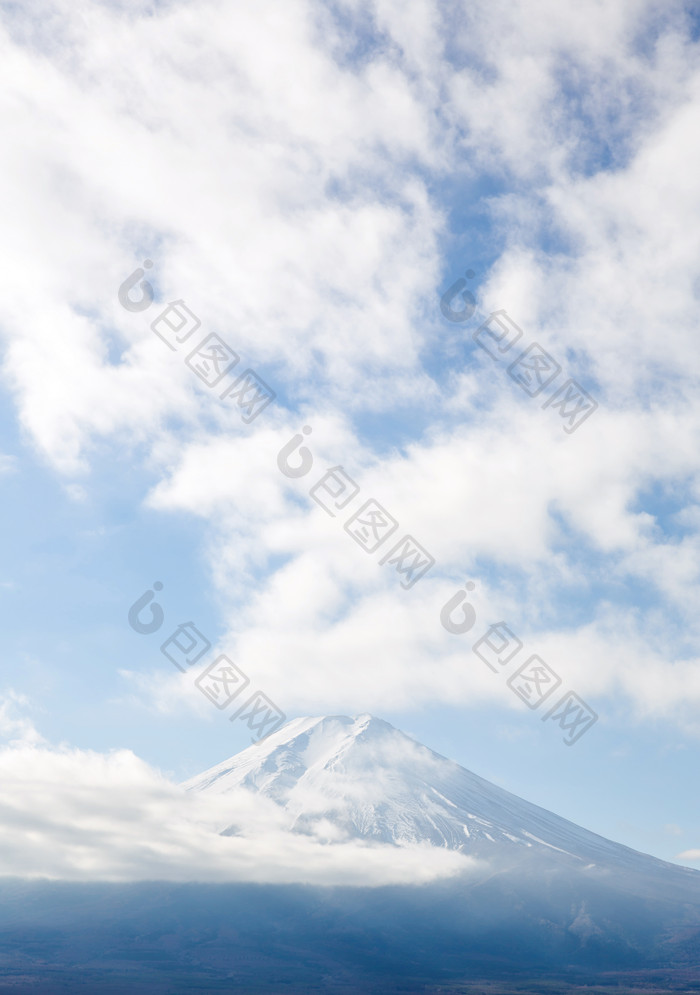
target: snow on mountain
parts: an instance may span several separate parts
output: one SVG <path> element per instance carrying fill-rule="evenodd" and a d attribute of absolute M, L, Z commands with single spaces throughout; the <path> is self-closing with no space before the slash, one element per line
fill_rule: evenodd
<path fill-rule="evenodd" d="M 276 802 L 287 813 L 289 829 L 328 841 L 356 838 L 398 845 L 426 841 L 435 846 L 458 850 L 478 857 L 507 852 L 518 862 L 529 854 L 546 855 L 580 867 L 613 867 L 646 875 L 660 873 L 700 881 L 699 873 L 662 862 L 599 836 L 502 789 L 422 745 L 384 721 L 366 714 L 353 718 L 344 715 L 294 719 L 270 737 L 184 783 L 187 790 L 225 794 L 244 787 L 261 793 Z M 237 833 L 236 814 L 233 810 L 225 834 Z"/>

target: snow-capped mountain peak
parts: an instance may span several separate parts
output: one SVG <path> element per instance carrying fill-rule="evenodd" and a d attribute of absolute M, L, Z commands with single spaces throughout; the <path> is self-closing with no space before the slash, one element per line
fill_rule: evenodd
<path fill-rule="evenodd" d="M 227 794 L 243 787 L 263 794 L 285 810 L 290 830 L 332 840 L 356 838 L 398 845 L 423 842 L 483 857 L 505 849 L 518 858 L 537 853 L 572 861 L 578 866 L 615 864 L 646 871 L 673 867 L 603 838 L 514 795 L 418 743 L 388 723 L 366 713 L 355 717 L 337 716 L 295 718 L 265 740 L 187 781 L 187 790 Z M 236 811 L 231 811 L 232 824 L 223 832 L 236 832 Z"/>

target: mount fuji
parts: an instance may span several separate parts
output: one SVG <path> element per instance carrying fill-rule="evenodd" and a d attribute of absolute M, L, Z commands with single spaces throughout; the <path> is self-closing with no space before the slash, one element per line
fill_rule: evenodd
<path fill-rule="evenodd" d="M 142 995 L 237 991 L 260 995 L 485 995 L 579 995 L 593 991 L 629 995 L 700 992 L 700 872 L 658 860 L 603 838 L 494 785 L 422 745 L 378 718 L 363 715 L 298 718 L 257 744 L 184 783 L 189 808 L 216 812 L 215 833 L 259 842 L 249 812 L 262 812 L 275 823 L 274 844 L 297 855 L 313 850 L 342 860 L 347 849 L 369 854 L 375 868 L 396 858 L 412 873 L 427 857 L 469 869 L 424 882 L 393 884 L 349 884 L 220 883 L 144 881 L 128 884 L 21 881 L 0 883 L 0 992 L 20 990 L 36 995 L 83 990 L 106 995 L 127 991 Z"/>
<path fill-rule="evenodd" d="M 399 846 L 420 842 L 454 850 L 504 866 L 525 869 L 545 862 L 591 879 L 605 877 L 638 891 L 652 888 L 659 899 L 663 893 L 684 894 L 700 902 L 700 872 L 671 864 L 605 839 L 500 788 L 415 741 L 385 721 L 366 714 L 351 718 L 346 715 L 295 719 L 264 740 L 184 783 L 187 790 L 225 795 L 243 787 L 272 799 L 285 811 L 288 829 L 330 842 L 359 839 Z M 222 829 L 225 835 L 235 835 L 239 829 L 232 811 L 232 822 Z"/>

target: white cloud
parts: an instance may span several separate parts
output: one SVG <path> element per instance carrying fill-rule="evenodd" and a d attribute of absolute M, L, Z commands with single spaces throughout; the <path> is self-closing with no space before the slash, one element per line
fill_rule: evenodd
<path fill-rule="evenodd" d="M 407 708 L 435 701 L 474 703 L 487 699 L 519 705 L 471 652 L 472 643 L 498 618 L 510 622 L 531 653 L 540 652 L 577 693 L 611 700 L 621 695 L 633 714 L 675 717 L 686 732 L 695 728 L 691 712 L 700 699 L 695 660 L 680 644 L 692 630 L 698 571 L 697 542 L 667 543 L 655 535 L 649 515 L 630 510 L 639 488 L 662 471 L 669 480 L 691 468 L 685 451 L 672 455 L 675 421 L 646 419 L 638 432 L 633 418 L 601 412 L 590 433 L 557 440 L 542 411 L 505 429 L 505 409 L 497 406 L 493 419 L 474 429 L 445 434 L 377 464 L 370 452 L 356 447 L 342 424 L 322 420 L 304 442 L 323 453 L 306 478 L 290 481 L 278 472 L 275 455 L 294 430 L 281 430 L 238 444 L 223 442 L 187 449 L 169 480 L 160 484 L 150 499 L 155 506 L 205 513 L 218 523 L 211 554 L 218 583 L 231 602 L 232 627 L 220 646 L 284 709 L 341 710 Z M 362 487 L 362 497 L 376 496 L 400 521 L 398 536 L 410 531 L 438 559 L 435 569 L 412 591 L 404 592 L 394 571 L 360 549 L 341 527 L 345 514 L 331 518 L 307 497 L 310 485 L 338 460 Z M 588 598 L 600 570 L 623 584 L 629 576 L 644 577 L 689 618 L 681 635 L 659 607 L 642 614 L 628 606 L 599 601 L 591 610 L 593 620 L 564 629 L 552 626 L 549 605 L 563 583 L 575 598 Z M 472 632 L 460 639 L 448 635 L 439 623 L 439 610 L 467 578 L 478 584 L 472 598 L 479 619 Z M 580 577 L 565 546 L 561 521 L 591 545 L 589 576 Z M 496 561 L 504 580 L 479 577 L 480 562 Z M 164 677 L 151 700 L 162 703 L 179 677 Z M 261 580 L 268 557 L 282 558 L 285 563 Z M 523 571 L 527 582 L 509 580 L 512 566 Z M 255 468 L 249 477 L 239 472 L 243 465 Z"/>
<path fill-rule="evenodd" d="M 700 215 L 696 161 L 700 80 L 681 5 L 630 0 L 612 5 L 588 0 L 574 9 L 546 0 L 515 8 L 511 3 L 359 2 L 342 5 L 358 36 L 313 3 L 239 5 L 79 6 L 47 1 L 28 13 L 13 7 L 2 33 L 4 132 L 16 135 L 0 185 L 7 258 L 0 321 L 7 344 L 5 368 L 25 430 L 43 455 L 69 479 L 90 466 L 92 447 L 103 436 L 116 446 L 144 443 L 159 481 L 147 499 L 159 511 L 184 510 L 209 520 L 211 571 L 230 608 L 236 659 L 273 697 L 307 709 L 372 709 L 438 701 L 508 700 L 467 648 L 439 627 L 439 608 L 462 580 L 475 579 L 480 620 L 524 618 L 527 634 L 584 693 L 621 697 L 641 714 L 670 715 L 700 698 L 694 659 L 672 628 L 698 636 L 694 610 L 700 591 L 700 505 L 697 316 Z M 447 221 L 439 183 L 450 175 L 496 181 L 487 205 L 503 248 L 480 289 L 483 312 L 502 306 L 574 376 L 593 379 L 601 407 L 579 433 L 565 437 L 555 414 L 523 396 L 502 369 L 478 358 L 440 390 L 421 365 L 426 355 L 457 348 L 459 336 L 438 322 L 436 300 Z M 253 366 L 260 364 L 295 414 L 278 405 L 248 429 L 148 329 L 161 304 L 141 314 L 126 313 L 116 301 L 117 286 L 149 252 L 156 264 L 149 274 L 164 301 L 182 297 Z M 339 463 L 438 559 L 431 578 L 407 593 L 306 496 L 321 469 Z M 352 428 L 351 414 L 404 414 L 409 408 L 431 426 L 414 444 L 379 459 L 376 446 Z M 313 426 L 314 474 L 296 483 L 280 476 L 275 461 L 278 450 L 305 422 Z M 649 619 L 594 592 L 603 581 L 644 586 L 655 599 Z M 564 631 L 546 613 L 563 588 L 589 604 L 589 619 Z M 141 685 L 143 695 L 169 709 L 187 697 L 175 674 Z M 656 486 L 674 497 L 680 536 L 670 534 L 646 494 Z M 76 500 L 87 492 L 69 481 Z"/>
<path fill-rule="evenodd" d="M 677 855 L 674 859 L 676 860 L 691 861 L 691 862 L 700 861 L 700 849 L 689 849 Z"/>
<path fill-rule="evenodd" d="M 376 846 L 350 841 L 329 844 L 287 831 L 284 811 L 274 803 L 243 789 L 224 798 L 187 792 L 125 749 L 108 754 L 72 749 L 23 745 L 0 750 L 0 874 L 32 878 L 120 881 L 149 880 L 284 883 L 379 886 L 388 884 L 423 883 L 440 878 L 475 872 L 482 865 L 455 852 L 423 846 L 406 847 Z M 219 831 L 234 820 L 241 827 L 240 836 L 220 836 Z"/>
<path fill-rule="evenodd" d="M 386 56 L 361 69 L 339 66 L 325 50 L 313 6 L 299 1 L 284 7 L 267 3 L 253 11 L 210 2 L 195 13 L 182 5 L 127 19 L 104 6 L 81 12 L 61 2 L 44 6 L 60 18 L 63 29 L 44 57 L 12 38 L 25 28 L 22 11 L 9 18 L 2 41 L 6 78 L 4 125 L 18 135 L 0 190 L 8 236 L 16 245 L 6 274 L 10 291 L 0 304 L 8 346 L 5 369 L 18 399 L 23 423 L 45 455 L 68 473 L 81 470 L 94 435 L 116 434 L 157 441 L 169 414 L 196 422 L 201 397 L 193 391 L 192 377 L 147 328 L 158 309 L 129 315 L 117 304 L 116 289 L 147 251 L 155 257 L 152 275 L 166 300 L 184 296 L 208 329 L 222 331 L 233 346 L 259 362 L 274 363 L 302 397 L 311 388 L 303 383 L 312 370 L 346 400 L 370 369 L 408 375 L 416 360 L 415 307 L 437 278 L 436 236 L 439 217 L 410 161 L 434 158 L 429 111 L 414 92 L 410 77 Z M 108 336 L 124 350 L 120 365 L 110 365 L 105 353 Z"/>

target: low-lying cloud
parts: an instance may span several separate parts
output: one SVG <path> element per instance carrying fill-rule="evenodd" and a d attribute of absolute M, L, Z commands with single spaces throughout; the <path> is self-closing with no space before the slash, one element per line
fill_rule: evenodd
<path fill-rule="evenodd" d="M 0 750 L 0 875 L 67 880 L 120 882 L 146 880 L 376 886 L 395 884 L 420 884 L 477 870 L 479 863 L 458 853 L 422 845 L 399 847 L 367 844 L 357 841 L 327 844 L 286 830 L 284 811 L 273 802 L 243 789 L 221 797 L 190 793 L 126 749 L 105 754 L 65 747 L 56 748 L 21 742 Z M 221 830 L 235 821 L 240 835 L 222 837 Z"/>

